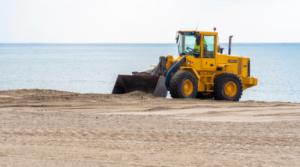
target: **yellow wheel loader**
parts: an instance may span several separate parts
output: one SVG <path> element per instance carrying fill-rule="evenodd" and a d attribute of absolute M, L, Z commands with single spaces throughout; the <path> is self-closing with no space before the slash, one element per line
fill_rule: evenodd
<path fill-rule="evenodd" d="M 218 32 L 190 31 L 178 31 L 176 40 L 178 45 L 179 56 L 177 57 L 169 56 L 160 58 L 159 64 L 152 70 L 143 72 L 135 72 L 131 75 L 119 75 L 116 82 L 112 94 L 122 94 L 137 90 L 151 93 L 155 96 L 166 97 L 168 90 L 172 98 L 198 98 L 202 99 L 211 98 L 218 100 L 239 101 L 244 90 L 257 85 L 258 80 L 250 75 L 250 59 L 246 57 L 231 56 L 231 51 L 232 35 L 229 39 L 229 43 L 228 54 L 223 54 L 224 49 L 219 47 L 218 40 Z"/>

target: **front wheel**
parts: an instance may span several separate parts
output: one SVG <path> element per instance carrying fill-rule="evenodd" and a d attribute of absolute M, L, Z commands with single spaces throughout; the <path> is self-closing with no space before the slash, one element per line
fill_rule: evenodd
<path fill-rule="evenodd" d="M 198 84 L 196 77 L 191 72 L 182 70 L 175 73 L 170 82 L 170 88 L 169 86 L 171 97 L 176 98 L 195 98 L 197 95 L 197 90 Z"/>
<path fill-rule="evenodd" d="M 238 101 L 239 101 L 242 95 L 242 90 L 243 92 L 241 80 L 235 75 L 226 73 L 227 74 L 221 74 L 221 75 L 216 77 L 215 80 L 214 92 L 214 96 L 216 100 Z"/>

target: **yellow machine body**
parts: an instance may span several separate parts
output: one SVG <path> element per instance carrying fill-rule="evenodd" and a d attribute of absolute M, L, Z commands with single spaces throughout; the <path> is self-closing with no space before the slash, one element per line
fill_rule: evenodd
<path fill-rule="evenodd" d="M 214 78 L 219 75 L 225 73 L 229 73 L 234 74 L 240 78 L 242 85 L 243 90 L 257 85 L 258 80 L 255 78 L 250 76 L 250 59 L 247 57 L 237 56 L 233 56 L 225 54 L 219 53 L 218 34 L 217 32 L 200 32 L 195 32 L 201 37 L 200 48 L 200 54 L 197 58 L 193 55 L 186 55 L 186 60 L 180 67 L 181 70 L 186 70 L 191 72 L 197 77 L 198 81 L 198 92 L 214 92 Z M 204 56 L 204 43 L 205 45 L 204 38 L 206 37 L 210 37 L 214 38 L 213 51 L 210 55 L 212 56 L 208 58 Z M 167 71 L 175 61 L 177 62 L 184 57 L 182 56 L 175 57 L 171 56 L 167 56 L 167 61 L 166 65 Z"/>
<path fill-rule="evenodd" d="M 122 94 L 137 90 L 151 93 L 155 96 L 166 97 L 169 91 L 172 98 L 195 98 L 204 99 L 213 98 L 217 100 L 239 101 L 244 90 L 257 85 L 258 80 L 250 75 L 250 60 L 248 57 L 236 56 L 231 56 L 231 41 L 232 35 L 230 38 L 228 54 L 223 54 L 223 49 L 219 47 L 218 32 L 190 31 L 178 31 L 177 41 L 179 56 L 175 57 L 174 56 L 160 57 L 160 60 L 157 66 L 153 69 L 149 71 L 139 72 L 133 73 L 133 75 L 119 75 L 116 82 L 112 93 L 117 94 Z"/>

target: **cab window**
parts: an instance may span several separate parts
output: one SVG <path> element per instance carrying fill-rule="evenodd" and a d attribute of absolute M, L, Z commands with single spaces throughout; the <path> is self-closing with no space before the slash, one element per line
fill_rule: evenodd
<path fill-rule="evenodd" d="M 200 43 L 201 39 L 200 36 L 197 35 L 193 32 L 189 32 L 191 33 L 181 33 L 177 38 L 177 40 L 179 52 L 180 55 L 193 55 L 197 57 L 199 57 L 200 53 Z"/>
<path fill-rule="evenodd" d="M 215 36 L 204 36 L 204 42 L 203 46 L 204 44 L 203 48 L 204 46 L 203 52 L 204 50 L 203 57 L 206 58 L 214 58 L 215 48 Z"/>

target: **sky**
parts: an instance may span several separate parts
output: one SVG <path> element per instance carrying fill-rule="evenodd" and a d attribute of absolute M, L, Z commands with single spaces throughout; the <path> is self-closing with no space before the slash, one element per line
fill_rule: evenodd
<path fill-rule="evenodd" d="M 221 42 L 227 41 L 229 35 L 234 35 L 234 42 L 300 42 L 300 0 L 295 0 L 195 0 L 0 0 L 0 43 L 174 43 L 177 30 L 195 30 L 212 31 L 213 27 L 217 27 Z"/>

